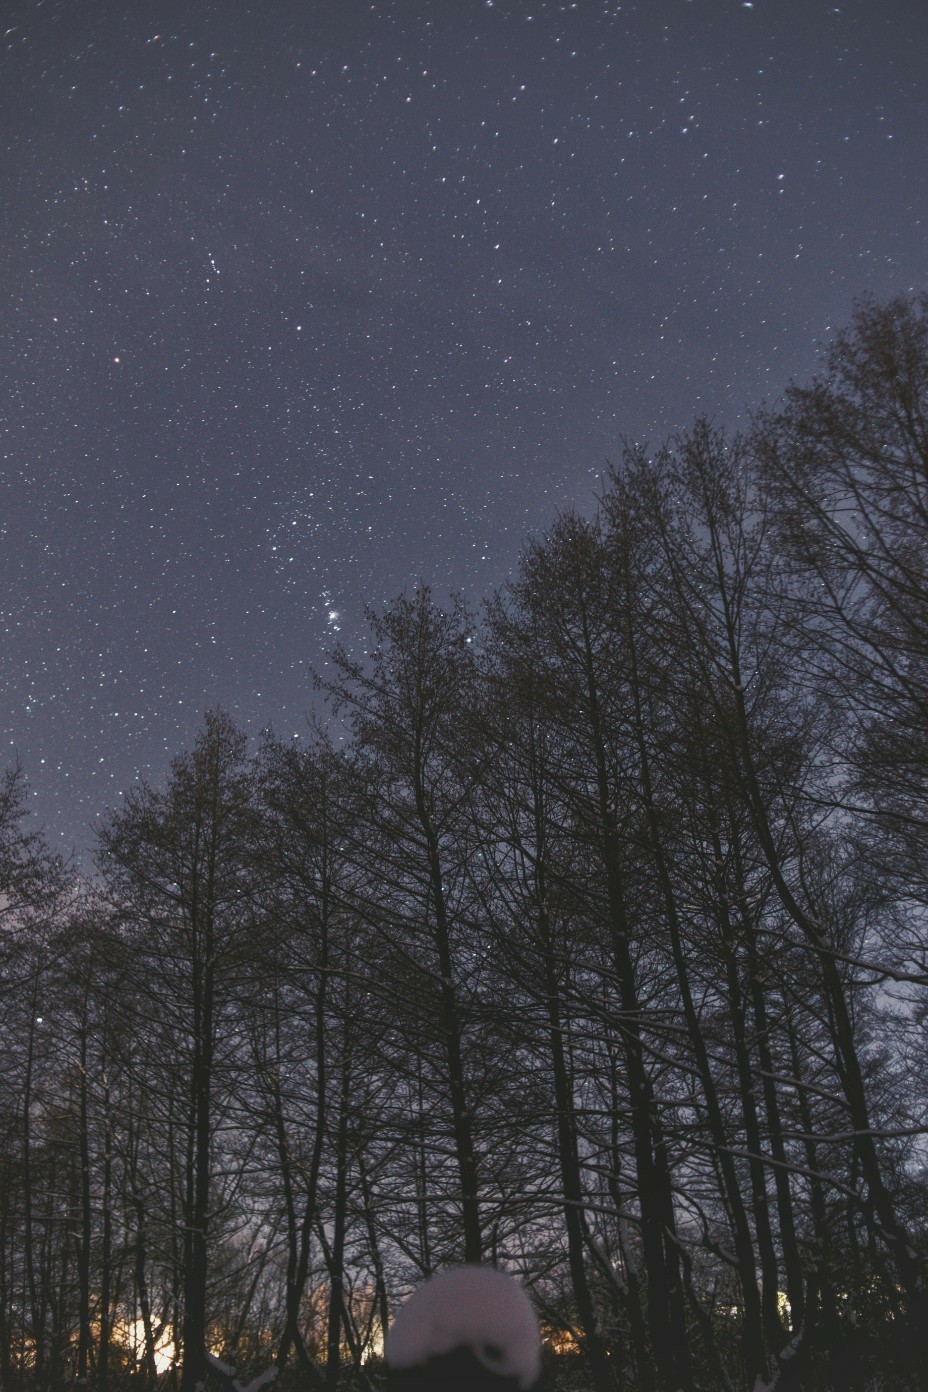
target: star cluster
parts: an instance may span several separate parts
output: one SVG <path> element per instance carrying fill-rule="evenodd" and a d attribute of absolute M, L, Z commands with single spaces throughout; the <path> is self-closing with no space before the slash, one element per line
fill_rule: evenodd
<path fill-rule="evenodd" d="M 0 727 L 8 761 L 21 757 L 53 844 L 89 846 L 94 818 L 139 776 L 158 778 L 216 703 L 252 730 L 299 731 L 313 702 L 310 673 L 336 639 L 360 644 L 364 608 L 422 580 L 480 598 L 512 571 L 522 540 L 567 506 L 589 506 L 600 471 L 627 437 L 655 441 L 704 412 L 729 425 L 814 367 L 816 346 L 847 318 L 854 298 L 925 288 L 928 18 L 916 1 L 660 0 L 524 4 L 519 0 L 198 0 L 197 4 L 79 7 L 66 0 L 22 0 L 8 8 L 0 64 L 4 128 L 0 222 L 6 257 L 0 339 L 7 387 L 0 413 Z"/>

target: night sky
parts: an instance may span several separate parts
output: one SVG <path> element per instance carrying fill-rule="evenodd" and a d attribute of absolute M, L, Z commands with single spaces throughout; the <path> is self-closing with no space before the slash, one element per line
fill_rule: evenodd
<path fill-rule="evenodd" d="M 158 781 L 218 703 L 254 735 L 269 724 L 286 737 L 306 729 L 312 675 L 337 637 L 360 651 L 365 610 L 422 581 L 479 600 L 511 574 L 523 542 L 569 505 L 591 510 L 599 474 L 627 437 L 656 443 L 703 412 L 735 429 L 754 407 L 814 370 L 818 346 L 848 320 L 855 297 L 928 289 L 928 8 L 923 0 L 656 0 L 523 4 L 513 0 L 184 0 L 2 0 L 0 212 L 2 396 L 0 400 L 0 721 L 6 764 L 19 755 L 33 788 L 32 806 L 56 849 L 91 846 L 93 820 L 140 775 Z"/>

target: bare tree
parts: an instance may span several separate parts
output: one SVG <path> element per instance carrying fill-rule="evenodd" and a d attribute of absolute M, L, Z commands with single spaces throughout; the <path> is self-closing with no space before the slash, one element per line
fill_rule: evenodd
<path fill-rule="evenodd" d="M 464 861 L 467 855 L 466 783 L 473 773 L 460 768 L 455 724 L 473 680 L 468 618 L 462 607 L 441 611 L 424 586 L 411 598 L 398 598 L 381 616 L 371 616 L 372 649 L 366 662 L 357 662 L 341 651 L 333 656 L 341 678 L 327 687 L 337 709 L 349 712 L 356 743 L 368 763 L 367 803 L 363 820 L 366 842 L 355 846 L 354 855 L 380 883 L 378 916 L 388 940 L 388 950 L 406 958 L 420 1001 L 432 1000 L 443 1059 L 439 1108 L 446 1100 L 459 1187 L 464 1260 L 477 1262 L 483 1253 L 479 1193 L 478 1151 L 475 1139 L 475 1094 L 468 1076 L 467 972 L 460 954 L 467 944 Z"/>
<path fill-rule="evenodd" d="M 251 886 L 246 871 L 255 829 L 253 778 L 245 757 L 245 739 L 222 712 L 211 712 L 193 751 L 174 760 L 164 792 L 146 786 L 128 795 L 124 807 L 110 816 L 100 833 L 99 864 L 111 901 L 122 917 L 131 942 L 137 970 L 143 971 L 152 1002 L 174 1031 L 175 1045 L 169 1066 L 177 1071 L 182 1109 L 177 1117 L 183 1133 L 184 1163 L 182 1194 L 182 1392 L 192 1392 L 205 1375 L 209 1313 L 207 1305 L 211 1218 L 216 1197 L 211 1184 L 215 1146 L 217 1053 L 227 1044 L 229 982 L 242 955 L 242 937 Z"/>

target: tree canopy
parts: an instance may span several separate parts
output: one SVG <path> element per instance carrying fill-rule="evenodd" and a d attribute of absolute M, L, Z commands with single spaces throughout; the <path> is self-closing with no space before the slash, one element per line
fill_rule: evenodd
<path fill-rule="evenodd" d="M 580 1376 L 599 1392 L 756 1388 L 908 1389 L 928 1384 L 928 1057 L 928 297 L 862 303 L 824 357 L 821 375 L 734 437 L 702 420 L 655 452 L 629 445 L 588 516 L 567 513 L 525 548 L 512 582 L 475 614 L 419 585 L 371 616 L 367 656 L 336 651 L 323 691 L 344 733 L 250 747 L 226 713 L 210 711 L 193 750 L 178 755 L 163 786 L 142 785 L 104 820 L 93 886 L 79 884 L 24 826 L 24 779 L 14 768 L 0 787 L 0 1378 L 3 1388 L 171 1388 L 374 1384 L 390 1312 L 416 1282 L 450 1262 L 487 1260 L 516 1272 L 533 1295 L 554 1379 Z"/>

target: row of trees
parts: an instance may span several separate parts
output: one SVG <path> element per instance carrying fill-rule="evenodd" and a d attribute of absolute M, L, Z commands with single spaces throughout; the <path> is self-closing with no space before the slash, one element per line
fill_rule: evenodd
<path fill-rule="evenodd" d="M 551 1346 L 599 1392 L 719 1388 L 925 1386 L 928 1361 L 925 988 L 928 983 L 928 300 L 862 305 L 817 379 L 736 441 L 702 423 L 657 454 L 629 448 L 589 519 L 566 515 L 524 553 L 516 581 L 475 619 L 460 602 L 441 608 L 423 586 L 373 617 L 363 659 L 336 652 L 325 682 L 334 732 L 258 750 L 218 711 L 161 787 L 140 786 L 108 819 L 100 838 L 97 884 L 79 888 L 22 828 L 21 779 L 11 774 L 0 802 L 0 1128 L 0 1386 L 10 1388 L 195 1386 L 273 1370 L 295 1387 L 370 1379 L 393 1304 L 422 1276 L 450 1261 L 497 1261 L 519 1272 L 535 1297 Z"/>

